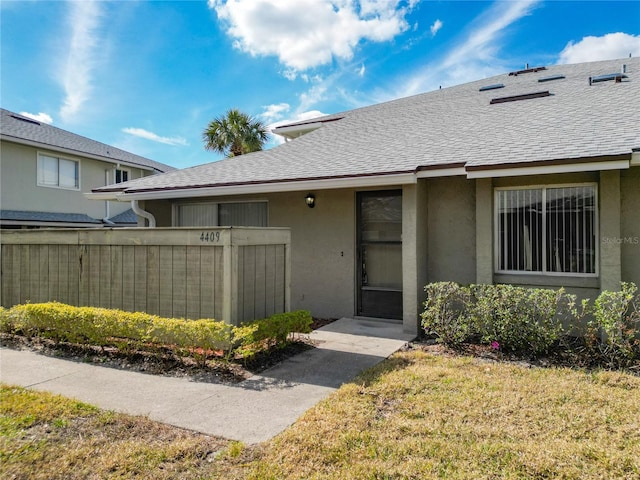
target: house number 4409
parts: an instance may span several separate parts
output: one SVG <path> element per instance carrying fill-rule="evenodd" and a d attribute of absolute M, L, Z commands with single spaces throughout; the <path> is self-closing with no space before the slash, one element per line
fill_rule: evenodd
<path fill-rule="evenodd" d="M 212 231 L 210 232 L 201 232 L 200 238 L 201 242 L 203 242 L 216 243 L 220 241 L 220 232 L 218 231 Z"/>

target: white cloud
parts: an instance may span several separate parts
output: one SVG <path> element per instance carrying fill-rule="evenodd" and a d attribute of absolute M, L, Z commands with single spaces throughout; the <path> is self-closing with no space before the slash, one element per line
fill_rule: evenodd
<path fill-rule="evenodd" d="M 183 146 L 187 146 L 188 144 L 184 138 L 180 137 L 163 137 L 151 132 L 144 129 L 138 128 L 124 128 L 121 130 L 125 133 L 142 138 L 160 143 L 174 146 L 178 145 Z"/>
<path fill-rule="evenodd" d="M 277 104 L 274 104 L 262 107 L 265 109 L 263 113 L 258 116 L 262 118 L 267 122 L 270 122 L 282 118 L 284 112 L 288 112 L 290 109 L 290 105 L 287 103 L 281 103 Z"/>
<path fill-rule="evenodd" d="M 442 27 L 443 26 L 443 22 L 440 20 L 438 19 L 431 25 L 430 30 L 432 36 L 435 36 Z"/>
<path fill-rule="evenodd" d="M 95 54 L 100 42 L 97 31 L 100 25 L 102 2 L 88 1 L 76 1 L 69 3 L 68 25 L 71 33 L 70 42 L 67 47 L 66 62 L 60 75 L 65 94 L 65 98 L 59 114 L 65 120 L 69 120 L 77 113 L 85 102 L 89 99 L 92 87 L 92 76 L 95 65 Z"/>
<path fill-rule="evenodd" d="M 37 121 L 40 122 L 48 124 L 52 124 L 53 120 L 51 116 L 50 115 L 46 113 L 40 112 L 38 114 L 34 114 L 26 112 L 20 112 L 20 115 Z"/>
<path fill-rule="evenodd" d="M 357 71 L 357 73 L 359 77 L 363 77 L 366 71 L 365 65 L 363 63 L 360 68 Z"/>
<path fill-rule="evenodd" d="M 635 57 L 640 56 L 640 35 L 636 36 L 619 32 L 617 33 L 610 33 L 600 37 L 592 36 L 585 37 L 576 43 L 570 41 L 559 55 L 558 64 L 568 64 L 604 60 L 608 60 L 628 57 L 630 53 Z"/>
<path fill-rule="evenodd" d="M 515 22 L 528 15 L 541 0 L 527 0 L 519 2 L 498 1 L 476 19 L 462 41 L 441 59 L 430 63 L 413 75 L 401 82 L 401 87 L 392 95 L 383 99 L 403 97 L 426 91 L 436 89 L 440 86 L 449 86 L 467 82 L 499 73 L 503 71 L 503 62 L 498 55 L 500 48 L 500 39 L 506 29 Z"/>
<path fill-rule="evenodd" d="M 331 63 L 334 59 L 350 60 L 359 42 L 366 40 L 377 42 L 388 41 L 409 28 L 405 17 L 415 4 L 415 0 L 311 0 L 209 0 L 209 6 L 227 26 L 227 34 L 235 39 L 234 46 L 255 56 L 277 56 L 280 62 L 287 67 L 284 76 L 296 78 L 293 72 Z"/>

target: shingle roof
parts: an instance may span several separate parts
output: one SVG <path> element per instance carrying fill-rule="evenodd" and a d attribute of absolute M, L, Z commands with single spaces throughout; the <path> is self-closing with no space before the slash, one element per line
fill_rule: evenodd
<path fill-rule="evenodd" d="M 83 156 L 88 156 L 112 163 L 124 163 L 149 169 L 159 172 L 167 172 L 175 170 L 175 168 L 102 143 L 23 116 L 1 108 L 0 133 L 2 139 L 19 143 L 33 144 L 55 150 L 61 150 Z"/>
<path fill-rule="evenodd" d="M 137 224 L 137 216 L 131 208 L 121 213 L 110 218 L 109 217 L 109 221 L 118 224 Z"/>
<path fill-rule="evenodd" d="M 103 224 L 100 220 L 95 219 L 85 214 L 75 213 L 38 212 L 32 211 L 0 210 L 0 220 L 43 222 L 60 223 L 80 223 Z"/>
<path fill-rule="evenodd" d="M 323 117 L 315 121 L 343 117 L 337 121 L 325 122 L 321 127 L 294 140 L 272 149 L 124 183 L 119 187 L 127 193 L 173 189 L 183 189 L 373 175 L 381 175 L 463 165 L 468 169 L 525 164 L 536 164 L 560 160 L 585 159 L 629 154 L 640 144 L 640 58 L 620 60 L 552 66 L 540 71 L 511 75 L 507 73 L 499 76 Z M 627 77 L 620 83 L 613 81 L 590 84 L 589 77 L 618 72 L 625 63 Z M 491 99 L 531 94 L 537 92 L 549 92 L 538 98 L 491 104 Z M 504 88 L 480 91 L 482 86 L 504 84 Z M 540 82 L 550 76 L 565 76 L 559 79 Z M 111 187 L 102 187 L 94 192 L 109 191 Z"/>

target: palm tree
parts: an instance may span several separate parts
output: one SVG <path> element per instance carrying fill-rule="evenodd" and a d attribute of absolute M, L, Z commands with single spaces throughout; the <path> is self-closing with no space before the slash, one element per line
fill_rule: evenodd
<path fill-rule="evenodd" d="M 203 133 L 203 140 L 205 144 L 205 149 L 214 151 L 225 154 L 228 157 L 238 156 L 243 154 L 261 150 L 268 137 L 267 127 L 260 121 L 236 109 L 230 109 L 222 116 L 216 118 L 209 123 Z"/>

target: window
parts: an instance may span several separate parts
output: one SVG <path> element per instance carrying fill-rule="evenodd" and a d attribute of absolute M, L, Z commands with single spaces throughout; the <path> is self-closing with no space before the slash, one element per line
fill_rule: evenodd
<path fill-rule="evenodd" d="M 123 183 L 128 181 L 129 179 L 129 171 L 124 169 L 120 169 L 118 168 L 116 169 L 115 170 L 115 183 Z"/>
<path fill-rule="evenodd" d="M 175 225 L 180 226 L 249 226 L 266 227 L 268 224 L 268 206 L 267 202 L 256 202 L 219 203 L 197 204 L 188 204 L 176 205 L 175 210 L 176 218 Z"/>
<path fill-rule="evenodd" d="M 500 189 L 496 191 L 496 258 L 498 271 L 513 273 L 530 272 L 535 273 L 596 275 L 597 246 L 596 185 L 581 185 L 569 186 L 511 189 Z"/>
<path fill-rule="evenodd" d="M 42 186 L 57 187 L 75 189 L 79 189 L 79 162 L 77 161 L 40 154 L 38 156 L 38 185 Z"/>

